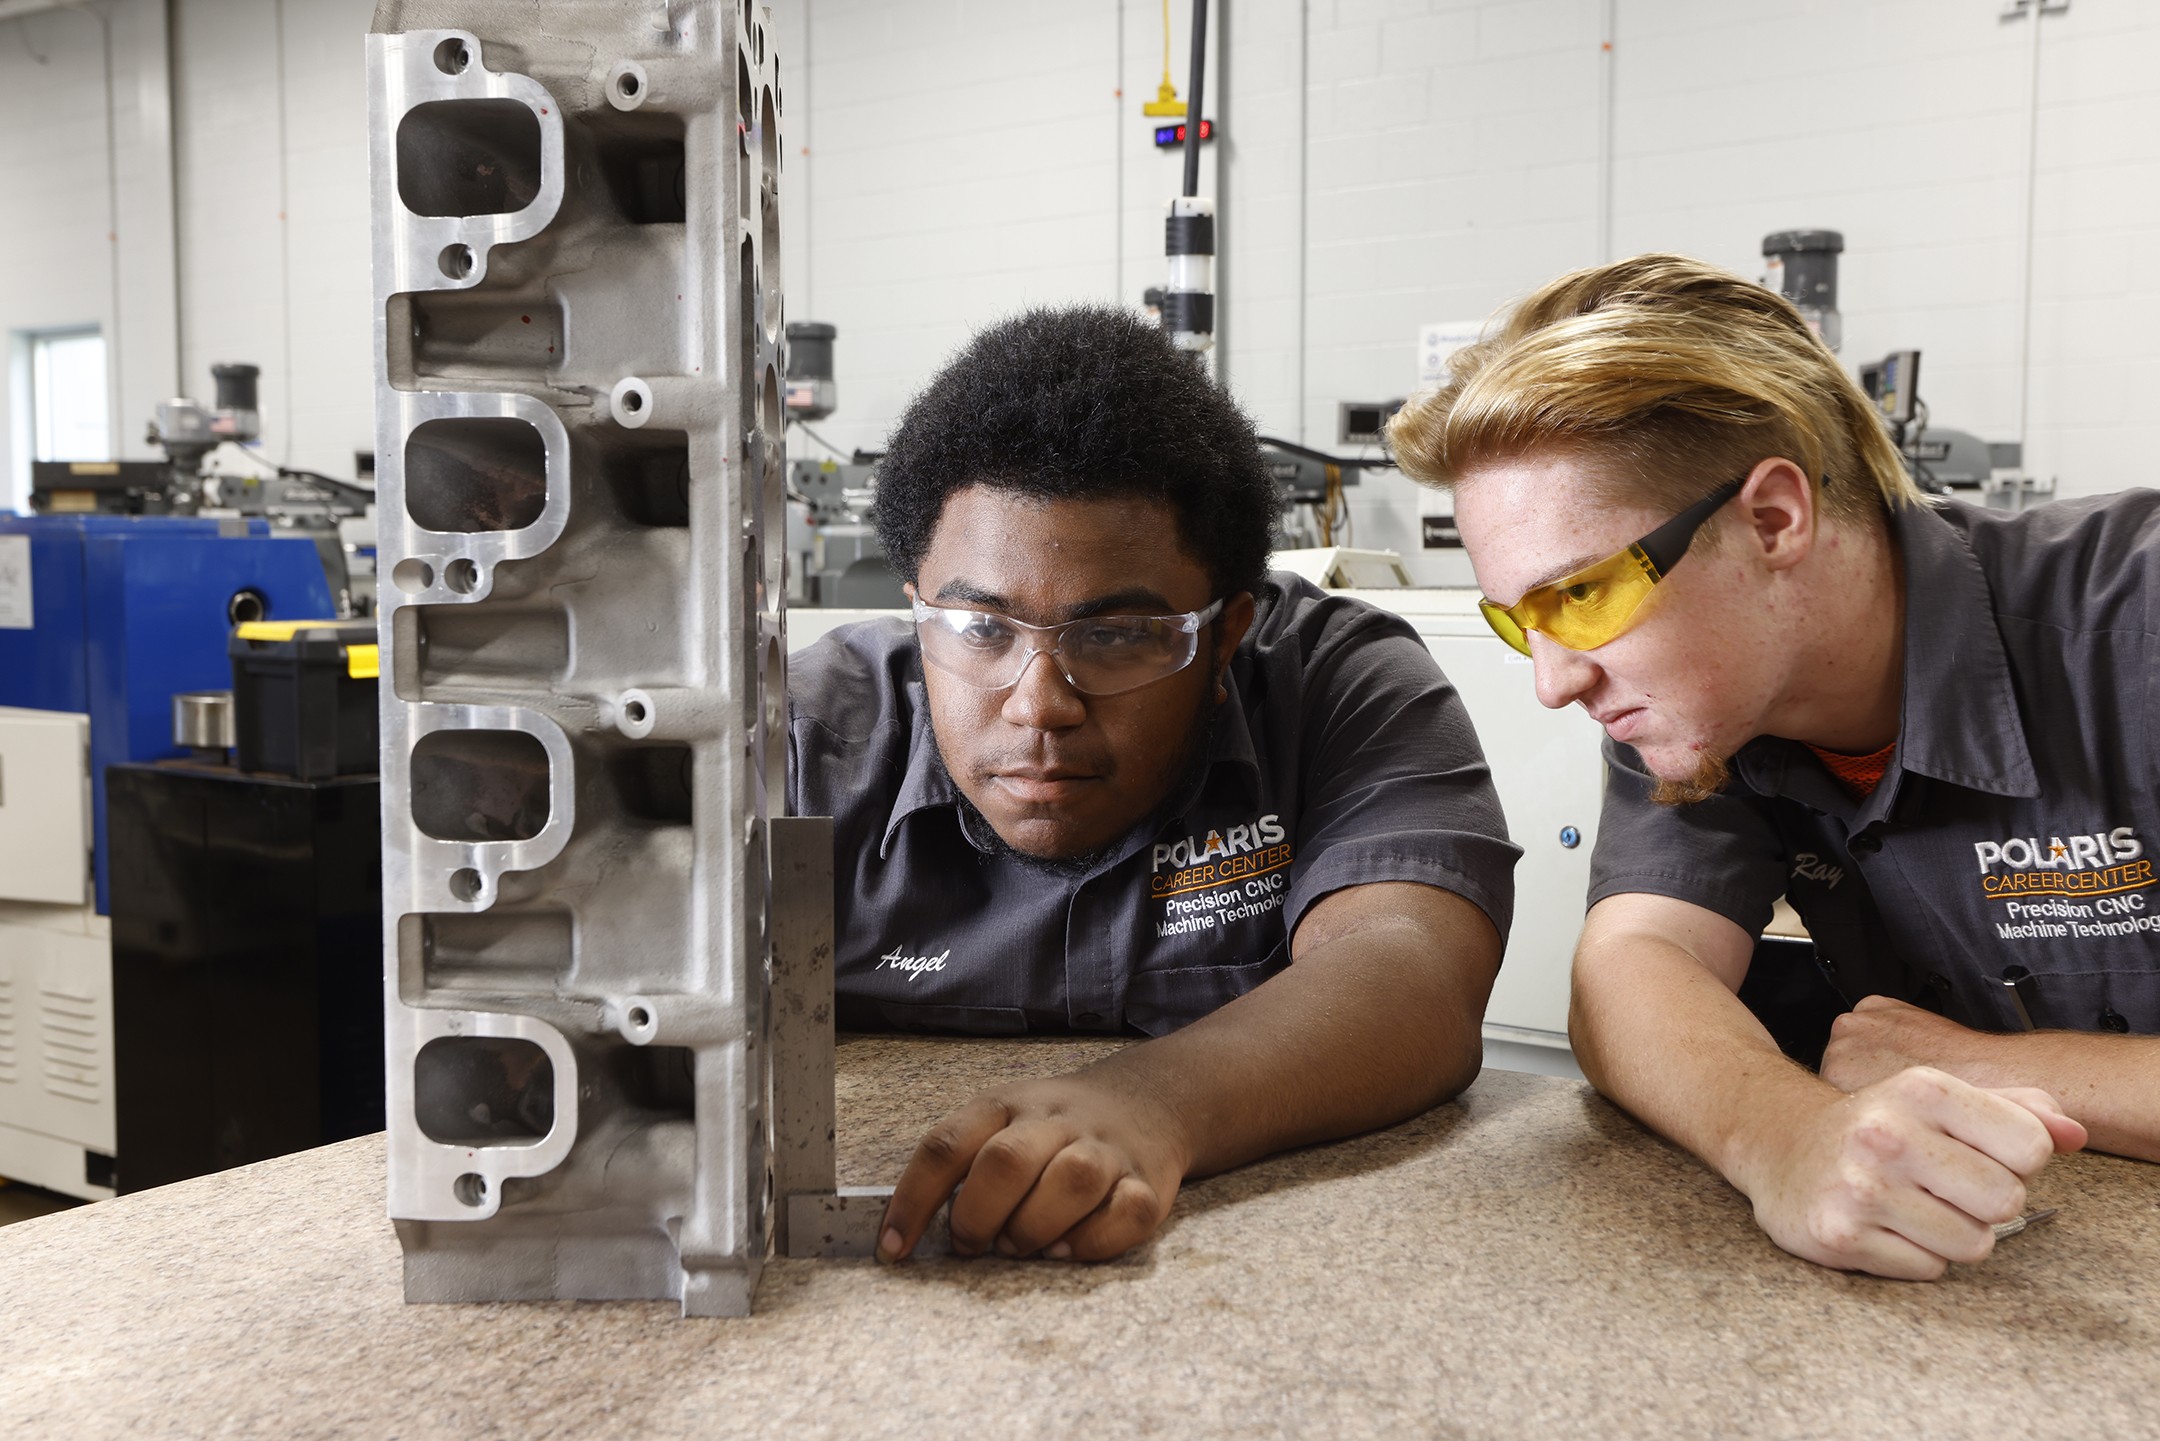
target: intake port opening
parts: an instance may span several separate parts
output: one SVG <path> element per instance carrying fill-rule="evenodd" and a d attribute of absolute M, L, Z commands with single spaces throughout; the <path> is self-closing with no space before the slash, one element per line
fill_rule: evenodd
<path fill-rule="evenodd" d="M 438 698 L 428 691 L 437 686 L 486 685 L 506 676 L 523 679 L 559 677 L 570 663 L 568 615 L 552 607 L 515 606 L 495 599 L 486 605 L 406 606 L 395 611 L 393 621 L 398 668 L 394 679 L 400 698 L 413 702 Z"/>
<path fill-rule="evenodd" d="M 629 748 L 612 757 L 606 769 L 624 811 L 632 818 L 662 824 L 687 824 L 692 820 L 693 752 L 689 745 L 677 743 L 656 743 Z"/>
<path fill-rule="evenodd" d="M 488 730 L 439 730 L 423 735 L 413 749 L 409 765 L 412 822 L 434 839 L 458 842 L 522 841 L 540 834 L 550 816 L 550 767 L 545 749 L 536 738 L 522 731 Z"/>
<path fill-rule="evenodd" d="M 596 458 L 594 465 L 623 517 L 636 524 L 658 528 L 687 526 L 690 522 L 690 459 L 687 435 L 679 431 L 620 431 L 611 445 Z"/>
<path fill-rule="evenodd" d="M 428 101 L 408 111 L 399 124 L 396 143 L 398 187 L 402 203 L 413 213 L 434 218 L 510 214 L 524 209 L 537 197 L 541 182 L 541 132 L 538 118 L 526 103 L 506 99 Z"/>
<path fill-rule="evenodd" d="M 409 292 L 391 297 L 387 306 L 389 334 L 410 339 L 407 366 L 411 383 L 400 377 L 400 388 L 451 389 L 489 388 L 496 378 L 552 369 L 560 363 L 563 351 L 563 316 L 557 301 L 487 287 Z"/>
<path fill-rule="evenodd" d="M 569 912 L 556 910 L 411 913 L 399 919 L 400 994 L 417 995 L 421 989 L 495 992 L 555 989 L 566 981 L 574 961 L 574 930 Z"/>
<path fill-rule="evenodd" d="M 460 1146 L 526 1144 L 546 1136 L 555 1124 L 555 1075 L 549 1055 L 533 1041 L 507 1037 L 440 1037 L 427 1043 L 414 1058 L 414 1118 L 425 1136 L 441 1144 Z"/>
<path fill-rule="evenodd" d="M 626 220 L 639 225 L 685 223 L 687 216 L 686 126 L 683 116 L 651 112 L 592 117 L 593 161 L 613 201 Z M 621 80 L 635 85 L 635 77 L 626 75 Z"/>
<path fill-rule="evenodd" d="M 544 511 L 547 499 L 546 445 L 538 429 L 525 420 L 507 417 L 460 417 L 429 420 L 416 427 L 406 442 L 405 504 L 414 522 L 439 534 L 518 530 L 533 524 Z"/>

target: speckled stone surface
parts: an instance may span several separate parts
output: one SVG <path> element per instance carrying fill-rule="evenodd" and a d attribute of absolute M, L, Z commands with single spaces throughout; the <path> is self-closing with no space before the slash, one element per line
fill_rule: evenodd
<path fill-rule="evenodd" d="M 869 1262 L 774 1262 L 753 1320 L 684 1322 L 664 1303 L 406 1307 L 400 1299 L 398 1246 L 383 1212 L 382 1139 L 373 1137 L 0 1230 L 0 1427 L 48 1436 L 900 1436 L 1403 1435 L 1446 1437 L 2160 1437 L 2160 1168 L 2092 1155 L 2059 1160 L 2033 1187 L 2033 1205 L 2062 1207 L 2056 1222 L 2005 1242 L 1991 1261 L 1926 1286 L 1839 1275 L 1785 1257 L 1757 1233 L 1739 1196 L 1574 1083 L 1490 1071 L 1459 1101 L 1387 1132 L 1294 1154 L 1188 1187 L 1162 1235 L 1135 1256 L 1104 1266 L 945 1260 L 886 1269 Z M 1104 1048 L 1067 1042 L 931 1042 L 851 1039 L 841 1047 L 842 1181 L 890 1181 L 926 1123 L 983 1083 L 1067 1068 Z"/>

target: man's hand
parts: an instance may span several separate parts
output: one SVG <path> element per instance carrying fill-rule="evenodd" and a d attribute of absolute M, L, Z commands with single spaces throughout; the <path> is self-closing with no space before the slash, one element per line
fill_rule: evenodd
<path fill-rule="evenodd" d="M 1994 1033 L 1971 1030 L 1926 1010 L 1882 996 L 1869 996 L 1835 1021 L 1820 1069 L 1821 1078 L 1842 1090 L 1855 1091 L 1915 1066 L 1933 1067 L 1981 1088 L 2037 1087 L 2090 1132 L 2086 1143 L 2096 1149 L 2150 1161 L 2160 1161 L 2160 1037 L 2049 1031 Z"/>
<path fill-rule="evenodd" d="M 964 1104 L 924 1137 L 888 1204 L 877 1254 L 887 1262 L 909 1255 L 944 1199 L 952 1195 L 951 1231 L 957 1252 L 1106 1260 L 1147 1240 L 1167 1216 L 1184 1178 L 1211 1175 L 1277 1152 L 1399 1122 L 1457 1093 L 1475 1077 L 1481 1057 L 1480 1022 L 1502 951 L 1499 932 L 1478 906 L 1451 892 L 1416 883 L 1376 882 L 1333 891 L 1308 909 L 1292 936 L 1293 965 L 1175 1033 L 1140 1042 L 1073 1074 L 998 1087 Z"/>
<path fill-rule="evenodd" d="M 952 1195 L 951 1232 L 956 1253 L 973 1256 L 993 1248 L 1001 1255 L 1090 1261 L 1112 1258 L 1147 1240 L 1168 1214 L 1188 1168 L 1190 1154 L 1177 1113 L 1113 1062 L 1068 1075 L 1018 1083 L 982 1093 L 948 1116 L 924 1137 L 898 1183 L 885 1215 L 877 1255 L 884 1262 L 908 1256 L 946 1198 Z"/>
<path fill-rule="evenodd" d="M 2080 1149 L 2087 1135 L 2045 1092 L 2029 1089 L 1981 1090 L 1932 1067 L 1902 1070 L 1842 1097 L 1831 1097 L 1796 1123 L 1780 1119 L 1788 1140 L 1767 1150 L 1767 1165 L 1739 1180 L 1752 1199 L 1757 1222 L 1784 1250 L 1824 1265 L 1902 1279 L 1934 1279 L 1952 1262 L 1975 1263 L 1993 1251 L 1992 1225 L 2015 1218 L 2025 1206 L 2025 1181 L 2040 1172 L 2054 1152 Z"/>
<path fill-rule="evenodd" d="M 1993 1043 L 1998 1045 L 2016 1039 L 1976 1032 L 1925 1009 L 1884 996 L 1874 995 L 1863 998 L 1853 1009 L 1836 1018 L 1820 1068 L 1821 1076 L 1842 1091 L 1855 1091 L 1915 1066 L 1932 1066 L 1961 1075 L 1960 1066 Z"/>

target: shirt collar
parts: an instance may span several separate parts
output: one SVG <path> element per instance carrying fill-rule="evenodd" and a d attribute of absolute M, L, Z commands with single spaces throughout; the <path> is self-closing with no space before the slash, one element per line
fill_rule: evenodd
<path fill-rule="evenodd" d="M 889 859 L 901 823 L 917 812 L 942 806 L 958 811 L 959 791 L 939 758 L 925 690 L 919 670 L 904 684 L 911 729 L 906 770 L 880 843 L 880 859 Z M 1247 779 L 1249 796 L 1257 798 L 1260 787 L 1260 768 L 1236 672 L 1235 663 L 1224 675 L 1228 698 L 1218 704 L 1208 739 L 1208 762 L 1200 782 L 1172 808 L 1175 814 L 1185 811 L 1227 763 Z"/>
<path fill-rule="evenodd" d="M 904 688 L 911 731 L 908 749 L 908 764 L 880 845 L 880 858 L 889 860 L 897 831 L 904 820 L 918 811 L 938 807 L 957 808 L 959 793 L 938 756 L 925 689 L 917 668 L 915 677 L 905 681 Z"/>
<path fill-rule="evenodd" d="M 2037 797 L 2041 791 L 1986 575 L 1966 538 L 1932 505 L 1906 505 L 1892 513 L 1904 571 L 1904 682 L 1897 762 L 1901 769 L 1973 789 L 2022 799 Z"/>
<path fill-rule="evenodd" d="M 1749 784 L 1761 792 L 1789 796 L 1818 810 L 1862 824 L 1889 813 L 1905 773 L 1920 774 L 1974 790 L 2020 798 L 2038 797 L 2040 789 L 1985 573 L 1962 534 L 1933 504 L 1910 504 L 1894 510 L 1891 522 L 1904 577 L 1904 643 L 1900 729 L 1892 766 L 1874 793 L 1858 802 L 1834 782 L 1797 742 L 1765 737 L 1745 746 L 1739 759 L 1754 772 Z"/>

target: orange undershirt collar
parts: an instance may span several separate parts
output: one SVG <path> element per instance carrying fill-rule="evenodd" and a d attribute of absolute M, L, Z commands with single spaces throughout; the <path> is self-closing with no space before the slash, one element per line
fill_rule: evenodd
<path fill-rule="evenodd" d="M 1829 751 L 1811 744 L 1807 747 L 1843 786 L 1857 798 L 1863 799 L 1872 794 L 1881 782 L 1898 744 L 1894 741 L 1869 755 L 1851 755 Z"/>

